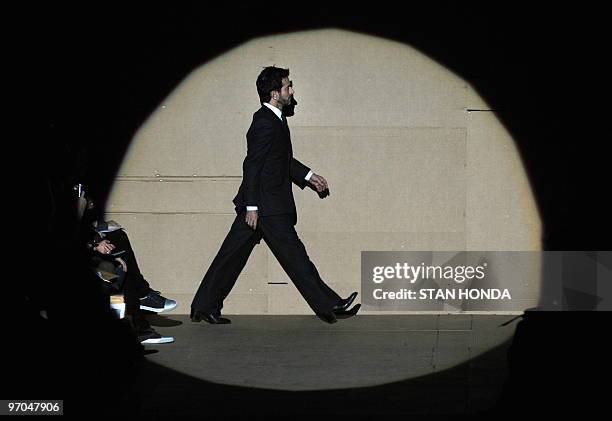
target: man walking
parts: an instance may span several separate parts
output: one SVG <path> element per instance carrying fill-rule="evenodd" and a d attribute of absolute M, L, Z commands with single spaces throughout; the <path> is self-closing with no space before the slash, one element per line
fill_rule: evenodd
<path fill-rule="evenodd" d="M 228 295 L 245 265 L 254 247 L 263 238 L 274 255 L 314 312 L 327 323 L 336 323 L 337 315 L 350 316 L 356 314 L 361 304 L 348 309 L 358 294 L 354 292 L 344 300 L 323 282 L 293 226 L 298 222 L 292 190 L 292 181 L 302 189 L 309 183 L 323 197 L 329 193 L 327 182 L 322 176 L 316 174 L 293 157 L 290 133 L 286 119 L 282 112 L 284 106 L 291 106 L 294 93 L 288 70 L 272 66 L 264 68 L 257 79 L 256 85 L 262 107 L 254 114 L 252 123 L 247 133 L 247 155 L 243 163 L 243 179 L 237 194 L 233 200 L 237 215 L 220 249 L 205 275 L 191 304 L 191 320 L 197 322 L 204 320 L 212 324 L 230 323 L 229 319 L 221 317 L 222 302 Z"/>

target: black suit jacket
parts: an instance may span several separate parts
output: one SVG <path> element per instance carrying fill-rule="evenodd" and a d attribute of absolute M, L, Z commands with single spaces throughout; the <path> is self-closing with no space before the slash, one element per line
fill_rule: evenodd
<path fill-rule="evenodd" d="M 284 214 L 296 214 L 296 210 L 292 190 L 292 181 L 302 189 L 307 185 L 305 178 L 310 169 L 292 156 L 292 148 L 289 128 L 274 112 L 263 105 L 253 116 L 253 120 L 247 134 L 247 155 L 243 163 L 243 179 L 237 194 L 233 201 L 236 206 L 236 212 L 241 212 L 247 206 L 257 206 L 259 216 L 264 216 Z"/>

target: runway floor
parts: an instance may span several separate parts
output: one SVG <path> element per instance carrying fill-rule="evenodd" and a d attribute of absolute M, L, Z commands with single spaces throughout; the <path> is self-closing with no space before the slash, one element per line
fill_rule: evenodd
<path fill-rule="evenodd" d="M 140 397 L 139 415 L 164 417 L 170 415 L 215 417 L 254 414 L 272 416 L 293 414 L 306 415 L 440 415 L 478 413 L 491 407 L 499 398 L 507 372 L 506 353 L 518 321 L 500 327 L 514 316 L 472 315 L 368 315 L 342 320 L 333 325 L 326 324 L 314 316 L 228 316 L 233 320 L 231 325 L 213 325 L 191 322 L 186 315 L 154 316 L 149 318 L 159 333 L 174 336 L 175 343 L 145 346 L 149 354 L 137 365 L 138 375 L 135 387 Z"/>

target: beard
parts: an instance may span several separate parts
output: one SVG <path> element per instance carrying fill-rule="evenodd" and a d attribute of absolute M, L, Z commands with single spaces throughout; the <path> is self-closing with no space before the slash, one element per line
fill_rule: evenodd
<path fill-rule="evenodd" d="M 297 104 L 297 102 L 293 96 L 290 99 L 289 103 L 284 105 L 282 111 L 284 116 L 286 117 L 290 117 L 294 115 L 294 109 Z"/>

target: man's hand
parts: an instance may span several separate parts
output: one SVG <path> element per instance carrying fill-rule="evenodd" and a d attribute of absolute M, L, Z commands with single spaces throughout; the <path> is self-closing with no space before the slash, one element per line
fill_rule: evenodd
<path fill-rule="evenodd" d="M 115 246 L 107 240 L 103 240 L 95 247 L 93 248 L 97 251 L 102 254 L 110 254 L 110 253 L 114 248 L 115 250 Z"/>
<path fill-rule="evenodd" d="M 324 191 L 324 190 L 328 189 L 328 185 L 327 182 L 324 177 L 321 176 L 316 174 L 313 174 L 309 180 L 309 183 L 312 184 L 319 193 Z"/>
<path fill-rule="evenodd" d="M 248 225 L 254 230 L 258 229 L 257 228 L 258 215 L 258 211 L 247 211 L 245 220 Z"/>

